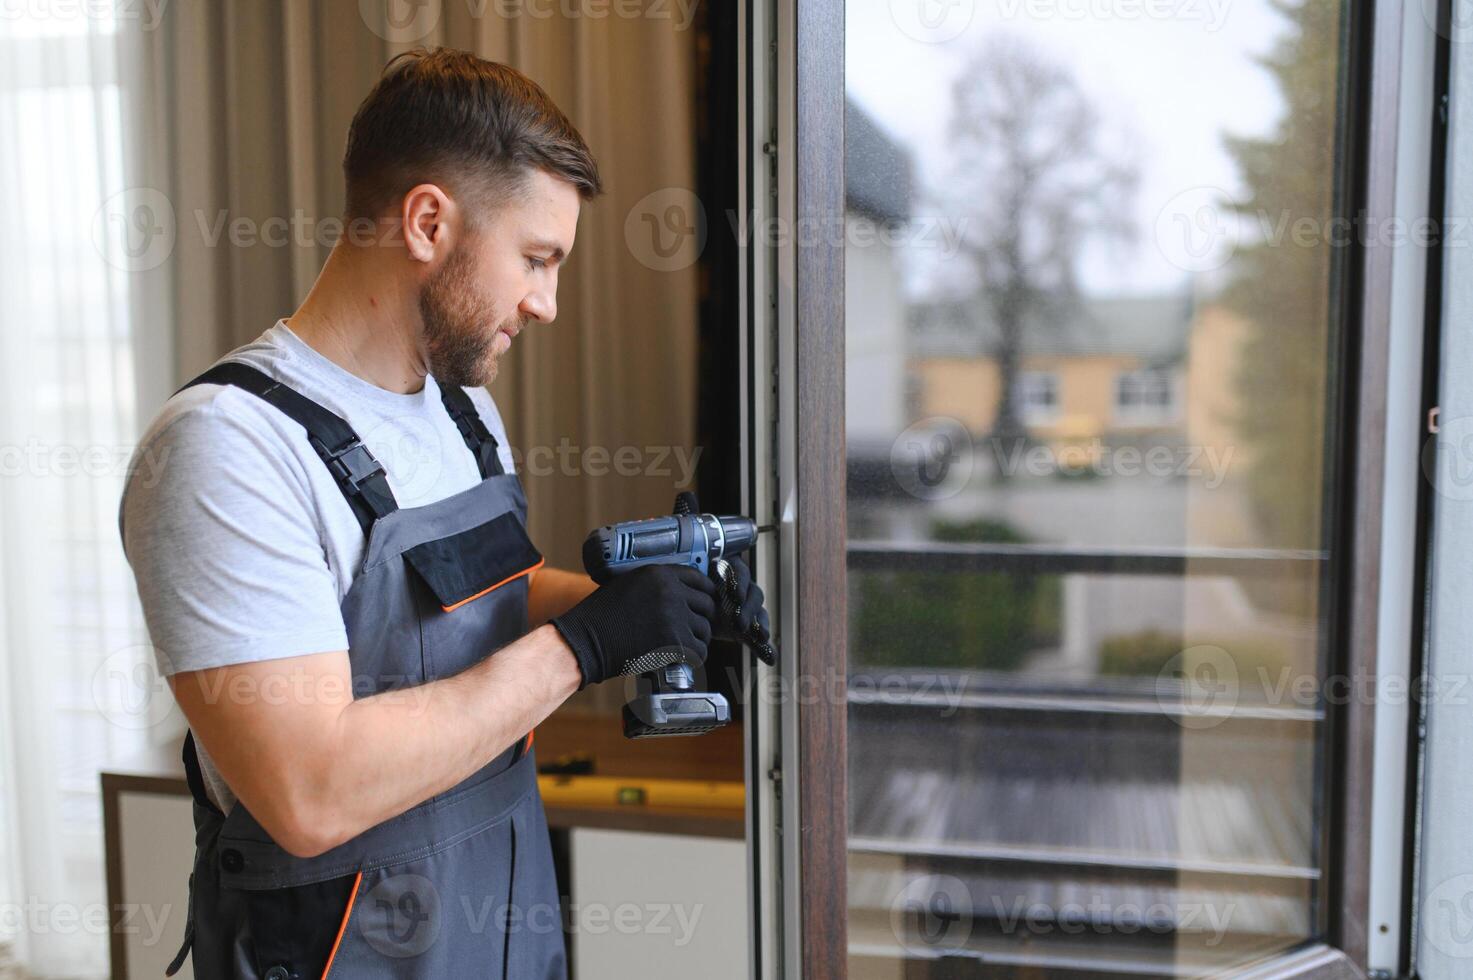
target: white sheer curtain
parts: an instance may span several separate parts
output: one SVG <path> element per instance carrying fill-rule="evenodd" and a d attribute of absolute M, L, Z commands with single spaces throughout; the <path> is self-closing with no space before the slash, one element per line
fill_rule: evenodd
<path fill-rule="evenodd" d="M 129 7 L 103 4 L 19 4 L 0 8 L 0 423 L 0 948 L 0 965 L 12 960 L 33 976 L 105 976 L 108 940 L 98 770 L 177 732 L 177 711 L 159 691 L 116 526 L 117 501 L 140 417 L 140 374 L 135 349 L 168 350 L 154 337 L 142 337 L 130 312 L 139 284 L 166 259 L 171 218 L 148 191 L 127 188 L 123 118 L 130 90 L 118 66 L 132 63 L 119 26 Z"/>

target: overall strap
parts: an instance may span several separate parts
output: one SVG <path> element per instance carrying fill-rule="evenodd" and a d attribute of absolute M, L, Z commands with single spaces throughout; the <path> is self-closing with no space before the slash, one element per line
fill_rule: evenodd
<path fill-rule="evenodd" d="M 201 384 L 233 385 L 260 397 L 306 429 L 309 443 L 328 468 L 367 535 L 376 520 L 398 509 L 384 470 L 348 424 L 340 417 L 254 367 L 240 363 L 226 362 L 217 365 L 187 384 L 186 388 Z"/>
<path fill-rule="evenodd" d="M 196 803 L 218 814 L 223 818 L 225 815 L 214 802 L 209 799 L 205 784 L 192 729 L 186 731 L 182 749 L 182 758 L 185 770 L 187 784 L 192 797 Z"/>
<path fill-rule="evenodd" d="M 208 798 L 192 730 L 187 730 L 183 745 L 182 754 L 188 787 L 195 804 L 212 812 L 218 820 L 223 821 L 225 814 Z M 192 869 L 188 879 L 188 891 L 185 929 L 181 944 L 173 958 L 164 970 L 164 977 L 174 977 L 191 953 L 195 936 L 195 875 Z M 197 869 L 199 856 L 197 843 L 195 865 Z"/>
<path fill-rule="evenodd" d="M 457 384 L 440 385 L 442 403 L 459 430 L 465 443 L 476 460 L 483 479 L 491 476 L 504 474 L 504 470 L 499 457 L 497 441 L 484 424 L 469 395 Z"/>

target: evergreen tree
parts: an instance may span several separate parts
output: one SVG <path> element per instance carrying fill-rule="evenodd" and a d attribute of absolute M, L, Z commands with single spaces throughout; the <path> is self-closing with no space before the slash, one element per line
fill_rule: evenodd
<path fill-rule="evenodd" d="M 1319 548 L 1325 471 L 1327 383 L 1332 370 L 1331 325 L 1335 310 L 1331 303 L 1332 253 L 1352 231 L 1329 224 L 1336 211 L 1338 54 L 1343 5 L 1333 0 L 1269 0 L 1290 27 L 1258 62 L 1274 77 L 1285 101 L 1285 113 L 1272 133 L 1262 138 L 1224 138 L 1238 164 L 1249 194 L 1235 206 L 1246 236 L 1234 259 L 1233 278 L 1225 293 L 1226 304 L 1250 323 L 1235 382 L 1240 402 L 1234 426 L 1249 452 L 1248 488 L 1264 546 Z"/>

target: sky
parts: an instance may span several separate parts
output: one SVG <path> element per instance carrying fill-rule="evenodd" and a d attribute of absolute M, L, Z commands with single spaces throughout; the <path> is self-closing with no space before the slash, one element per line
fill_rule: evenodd
<path fill-rule="evenodd" d="M 1139 232 L 1137 244 L 1090 249 L 1079 268 L 1083 289 L 1092 296 L 1184 290 L 1194 276 L 1210 277 L 1231 254 L 1232 232 L 1198 241 L 1187 259 L 1167 239 L 1175 212 L 1199 218 L 1202 203 L 1243 192 L 1235 163 L 1222 145 L 1222 133 L 1260 137 L 1273 131 L 1285 108 L 1271 75 L 1256 62 L 1287 30 L 1286 21 L 1263 0 L 852 0 L 846 6 L 846 83 L 851 98 L 909 150 L 922 179 L 936 180 L 948 159 L 934 148 L 946 146 L 950 87 L 968 52 L 990 35 L 1001 32 L 1027 39 L 1071 68 L 1084 89 L 1102 110 L 1107 128 L 1133 147 L 1141 179 L 1133 213 Z"/>

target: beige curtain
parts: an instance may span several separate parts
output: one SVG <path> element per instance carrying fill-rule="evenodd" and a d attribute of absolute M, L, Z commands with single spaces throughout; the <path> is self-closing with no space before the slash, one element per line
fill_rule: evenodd
<path fill-rule="evenodd" d="M 558 320 L 523 335 L 492 388 L 518 451 L 544 465 L 525 475 L 533 536 L 552 563 L 577 568 L 582 536 L 597 523 L 667 512 L 680 470 L 675 453 L 693 454 L 697 283 L 695 266 L 671 272 L 651 268 L 626 245 L 625 224 L 632 207 L 654 191 L 695 189 L 695 33 L 680 3 L 613 4 L 483 0 L 174 0 L 149 36 L 148 100 L 131 108 L 141 137 L 131 152 L 141 183 L 161 191 L 173 205 L 177 239 L 170 261 L 137 290 L 151 316 L 171 316 L 178 329 L 175 356 L 167 371 L 144 352 L 145 376 L 160 375 L 177 385 L 295 308 L 330 250 L 326 242 L 300 243 L 317 221 L 342 213 L 340 157 L 351 115 L 390 56 L 416 45 L 461 47 L 512 64 L 539 82 L 577 125 L 600 161 L 607 193 L 583 211 L 575 250 L 561 277 Z M 272 217 L 290 244 L 231 240 L 231 221 L 246 219 L 248 233 Z M 639 448 L 637 476 L 618 476 L 604 460 L 626 445 Z M 145 386 L 144 407 L 151 414 L 165 385 Z"/>

